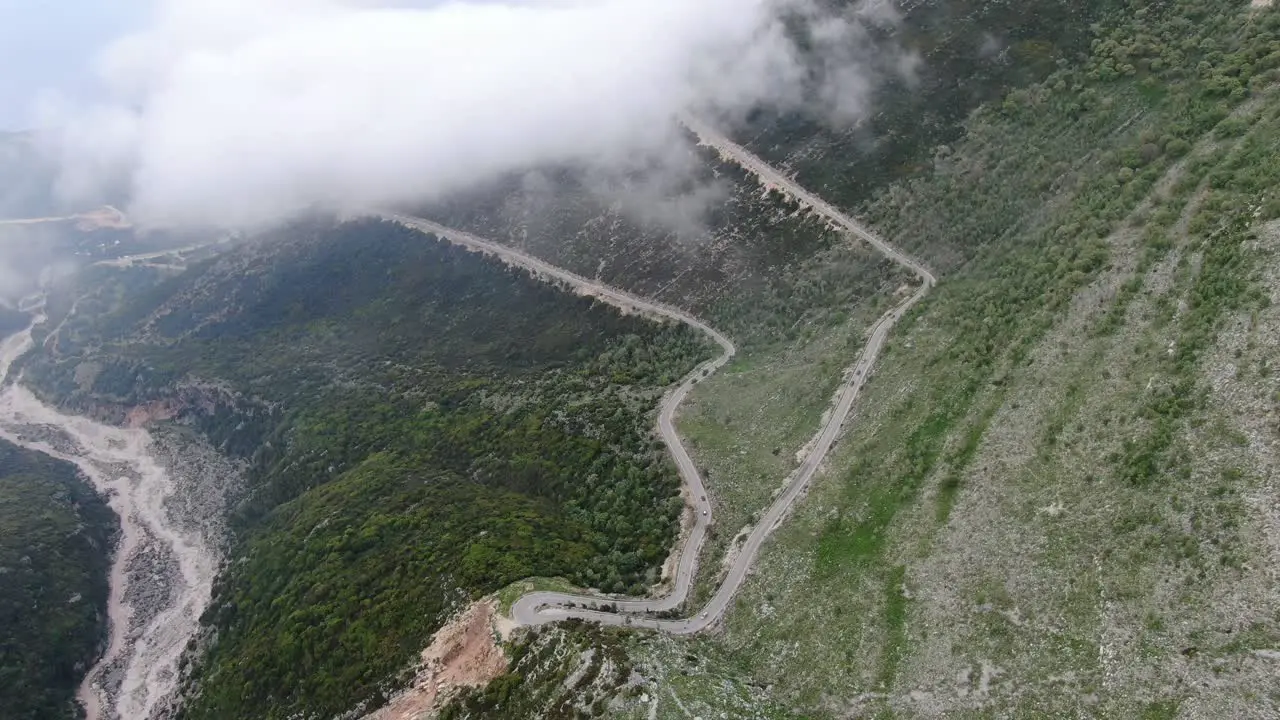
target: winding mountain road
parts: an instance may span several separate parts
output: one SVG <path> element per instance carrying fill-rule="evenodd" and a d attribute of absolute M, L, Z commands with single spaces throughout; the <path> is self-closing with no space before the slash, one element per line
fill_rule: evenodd
<path fill-rule="evenodd" d="M 710 337 L 721 349 L 720 355 L 695 367 L 674 390 L 667 393 L 661 404 L 658 419 L 659 432 L 675 461 L 684 484 L 686 500 L 694 509 L 694 523 L 679 559 L 673 592 L 663 598 L 635 602 L 636 611 L 670 609 L 678 606 L 687 595 L 694 576 L 695 564 L 711 521 L 711 509 L 702 478 L 674 426 L 674 414 L 698 380 L 715 372 L 734 356 L 736 348 L 728 338 L 702 321 L 679 309 L 651 301 L 589 279 L 507 246 L 421 218 L 395 213 L 381 213 L 382 217 L 439 237 L 473 251 L 493 255 L 507 263 L 525 268 L 542 277 L 566 283 L 580 294 L 595 297 L 626 311 L 668 318 L 695 328 Z M 598 599 L 555 595 L 578 602 Z M 620 609 L 629 603 L 619 603 Z"/>
<path fill-rule="evenodd" d="M 734 345 L 722 334 L 682 310 L 653 302 L 556 267 L 518 250 L 420 218 L 385 212 L 382 216 L 476 251 L 487 253 L 546 277 L 566 283 L 582 294 L 594 296 L 628 311 L 652 314 L 680 321 L 707 334 L 722 348 L 723 354 L 696 367 L 660 404 L 658 430 L 677 464 L 694 517 L 694 525 L 681 549 L 672 591 L 660 598 L 627 598 L 534 591 L 519 598 L 512 607 L 513 618 L 520 625 L 536 625 L 575 617 L 605 624 L 651 628 L 675 634 L 693 634 L 719 621 L 748 575 L 761 546 L 809 486 L 837 437 L 895 323 L 936 284 L 936 278 L 927 268 L 867 230 L 861 224 L 803 188 L 753 154 L 697 120 L 685 118 L 681 121 L 697 135 L 701 144 L 718 150 L 723 158 L 737 163 L 758 177 L 765 186 L 782 192 L 825 218 L 837 228 L 867 242 L 891 260 L 915 273 L 922 284 L 908 297 L 881 316 L 871 328 L 869 338 L 857 362 L 846 371 L 846 379 L 827 422 L 819 430 L 803 462 L 791 474 L 784 489 L 754 526 L 713 598 L 697 615 L 683 619 L 657 619 L 646 614 L 676 609 L 686 601 L 695 575 L 697 560 L 713 517 L 703 480 L 674 427 L 674 415 L 697 380 L 721 368 L 735 353 Z"/>

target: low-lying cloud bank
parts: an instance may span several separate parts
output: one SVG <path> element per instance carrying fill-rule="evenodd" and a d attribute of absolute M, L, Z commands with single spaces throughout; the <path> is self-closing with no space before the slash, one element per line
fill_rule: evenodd
<path fill-rule="evenodd" d="M 44 115 L 63 168 L 58 190 L 65 198 L 93 201 L 104 187 L 128 187 L 133 220 L 151 226 L 252 226 L 272 223 L 315 208 L 342 210 L 436 198 L 502 174 L 550 163 L 624 166 L 669 150 L 678 139 L 671 119 L 686 109 L 733 115 L 764 105 L 786 108 L 818 96 L 840 122 L 858 118 L 873 82 L 849 47 L 858 43 L 861 21 L 893 22 L 883 3 L 842 14 L 818 11 L 809 0 L 522 0 L 418 4 L 346 0 L 158 0 L 146 28 L 111 45 L 96 68 L 112 101 L 92 107 L 50 101 Z M 810 25 L 808 63 L 784 27 L 784 19 Z M 819 93 L 800 92 L 812 80 L 814 50 L 824 53 Z"/>

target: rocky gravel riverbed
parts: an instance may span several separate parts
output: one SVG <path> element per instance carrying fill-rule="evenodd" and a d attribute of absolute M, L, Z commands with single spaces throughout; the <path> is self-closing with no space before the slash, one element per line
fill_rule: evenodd
<path fill-rule="evenodd" d="M 0 391 L 0 438 L 76 465 L 87 479 L 107 500 L 120 519 L 121 531 L 114 550 L 108 611 L 109 635 L 103 654 L 86 677 L 78 695 L 89 720 L 147 720 L 165 715 L 177 690 L 181 655 L 198 630 L 200 617 L 210 602 L 212 584 L 224 553 L 227 501 L 239 483 L 239 468 L 213 451 L 193 434 L 171 429 L 152 433 L 140 428 L 119 428 L 62 412 L 41 402 L 16 379 L 7 377 L 14 361 L 32 348 L 30 329 L 0 341 L 0 376 L 6 383 Z M 38 314 L 32 328 L 44 321 Z"/>

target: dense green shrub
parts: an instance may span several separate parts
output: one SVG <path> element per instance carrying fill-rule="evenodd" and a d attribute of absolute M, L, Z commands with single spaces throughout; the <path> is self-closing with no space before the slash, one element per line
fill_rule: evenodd
<path fill-rule="evenodd" d="M 93 489 L 82 480 L 73 466 L 0 440 L 0 704 L 4 717 L 16 720 L 49 720 L 78 717 L 80 712 L 74 701 L 75 691 L 96 656 L 105 635 L 110 543 L 116 530 L 115 517 Z"/>

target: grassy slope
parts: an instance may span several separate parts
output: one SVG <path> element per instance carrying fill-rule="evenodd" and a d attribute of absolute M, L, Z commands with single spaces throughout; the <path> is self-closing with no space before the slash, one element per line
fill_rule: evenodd
<path fill-rule="evenodd" d="M 79 477 L 74 467 L 0 441 L 0 578 L 0 698 L 5 716 L 21 720 L 39 720 L 77 717 L 79 711 L 74 702 L 74 692 L 97 653 L 106 630 L 105 613 L 108 592 L 109 546 L 117 524 L 110 510 Z"/>
<path fill-rule="evenodd" d="M 1275 211 L 1269 195 L 1277 156 L 1276 99 L 1264 93 L 1276 49 L 1274 13 L 1250 14 L 1233 4 L 1171 6 L 1116 29 L 1082 73 L 1053 77 L 972 120 L 967 140 L 939 162 L 939 173 L 882 197 L 867 213 L 900 242 L 951 270 L 934 296 L 898 333 L 831 471 L 763 559 L 723 637 L 709 642 L 747 661 L 755 678 L 811 712 L 968 713 L 1156 715 L 1181 709 L 1194 716 L 1265 715 L 1277 700 L 1260 691 L 1269 663 L 1250 651 L 1280 644 L 1273 591 L 1254 569 L 1276 563 L 1267 478 L 1274 457 L 1259 432 L 1271 392 L 1263 366 L 1272 286 L 1259 272 L 1270 235 L 1257 229 Z M 1195 73 L 1125 70 L 1164 55 L 1158 69 L 1203 63 Z M 1252 87 L 1260 96 L 1228 118 L 1228 112 Z"/>
<path fill-rule="evenodd" d="M 1274 661 L 1252 651 L 1280 647 L 1271 569 L 1277 561 L 1271 371 L 1274 275 L 1267 260 L 1280 236 L 1266 221 L 1275 215 L 1276 99 L 1266 92 L 1280 58 L 1275 11 L 1249 11 L 1240 3 L 1165 3 L 1109 19 L 1091 57 L 985 108 L 969 120 L 963 140 L 937 152 L 931 173 L 882 193 L 863 213 L 896 242 L 945 271 L 937 293 L 900 326 L 831 461 L 827 476 L 769 545 L 722 635 L 672 643 L 735 678 L 729 685 L 682 676 L 678 703 L 661 690 L 658 717 L 772 714 L 764 705 L 733 711 L 725 688 L 768 687 L 774 700 L 809 717 L 864 715 L 1197 717 L 1266 716 L 1277 711 L 1266 677 Z M 685 432 L 707 438 L 712 493 L 740 490 L 716 479 L 765 471 L 777 430 L 795 406 L 782 402 L 730 433 L 689 415 Z M 709 383 L 694 400 L 727 415 L 743 396 L 770 397 L 764 381 L 727 373 L 720 394 Z M 633 662 L 667 667 L 674 656 L 639 644 Z M 629 699 L 610 714 L 645 718 L 649 708 Z"/>

